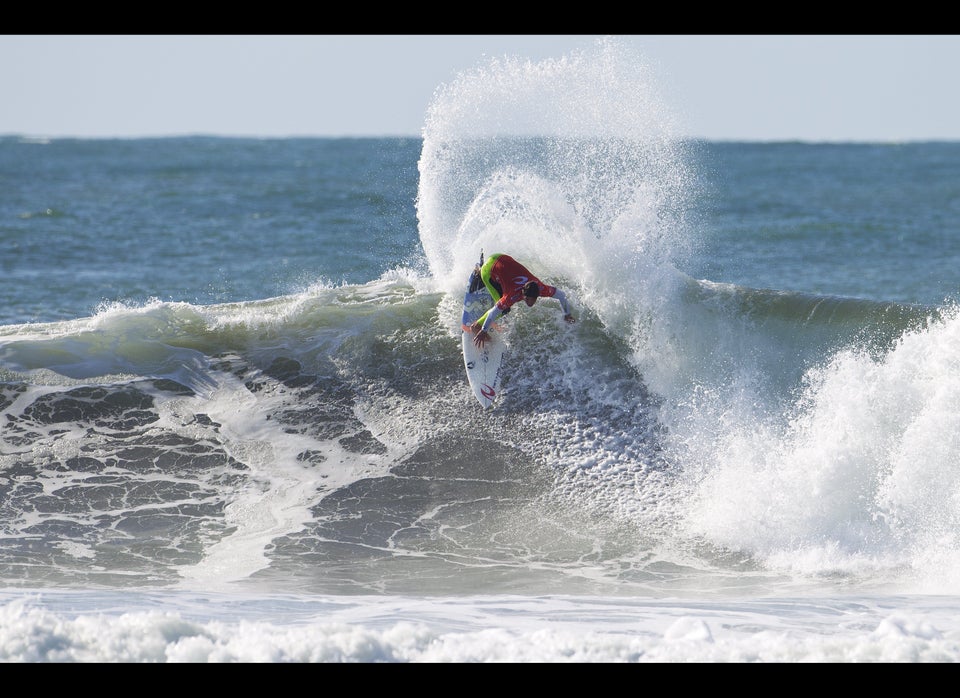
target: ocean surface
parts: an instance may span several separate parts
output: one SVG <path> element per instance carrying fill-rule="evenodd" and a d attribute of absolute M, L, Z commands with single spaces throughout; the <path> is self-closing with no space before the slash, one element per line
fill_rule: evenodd
<path fill-rule="evenodd" d="M 121 140 L 0 136 L 0 662 L 329 662 L 928 663 L 960 659 L 960 143 L 704 142 L 673 137 L 674 114 L 638 57 L 607 44 L 544 64 L 500 58 L 437 89 L 418 138 L 266 139 L 201 136 Z M 503 392 L 493 410 L 482 410 L 467 385 L 460 347 L 460 304 L 469 274 L 481 254 L 510 253 L 569 296 L 578 323 L 568 326 L 551 298 L 507 314 Z"/>

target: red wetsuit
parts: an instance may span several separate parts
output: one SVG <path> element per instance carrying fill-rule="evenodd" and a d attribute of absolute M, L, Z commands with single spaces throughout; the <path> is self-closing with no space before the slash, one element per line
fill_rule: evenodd
<path fill-rule="evenodd" d="M 491 256 L 481 270 L 481 276 L 493 295 L 494 289 L 490 289 L 490 282 L 496 282 L 502 292 L 494 307 L 489 310 L 483 318 L 482 330 L 486 330 L 496 317 L 506 312 L 516 303 L 523 300 L 523 286 L 531 280 L 537 283 L 541 297 L 556 298 L 560 303 L 565 317 L 571 314 L 564 292 L 554 286 L 544 284 L 525 267 L 507 254 L 496 254 Z"/>

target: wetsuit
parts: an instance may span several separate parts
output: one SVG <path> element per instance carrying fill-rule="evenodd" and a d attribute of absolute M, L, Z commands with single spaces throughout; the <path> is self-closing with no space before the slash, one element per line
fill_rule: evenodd
<path fill-rule="evenodd" d="M 486 331 L 496 318 L 510 310 L 511 306 L 523 299 L 523 286 L 530 281 L 536 282 L 539 288 L 540 297 L 556 298 L 560 303 L 565 317 L 571 314 L 568 302 L 563 291 L 553 286 L 542 283 L 539 279 L 531 274 L 524 266 L 508 255 L 498 253 L 490 256 L 480 268 L 481 278 L 496 304 L 480 318 L 482 325 L 481 330 Z"/>

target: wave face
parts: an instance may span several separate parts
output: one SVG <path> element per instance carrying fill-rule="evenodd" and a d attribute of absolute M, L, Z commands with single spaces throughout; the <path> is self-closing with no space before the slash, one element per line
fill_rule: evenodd
<path fill-rule="evenodd" d="M 34 326 L 4 338 L 1 357 L 7 372 L 2 391 L 4 525 L 11 542 L 0 553 L 9 576 L 34 584 L 133 585 L 216 583 L 244 580 L 337 593 L 466 590 L 476 586 L 464 569 L 510 588 L 564 575 L 562 569 L 596 545 L 592 537 L 570 539 L 562 532 L 576 528 L 557 479 L 572 479 L 588 465 L 580 462 L 565 475 L 557 466 L 570 461 L 618 461 L 629 447 L 644 464 L 631 478 L 663 467 L 643 442 L 654 423 L 620 403 L 645 395 L 641 380 L 630 375 L 615 347 L 599 333 L 591 344 L 607 358 L 566 378 L 561 371 L 548 376 L 518 360 L 525 342 L 544 362 L 580 361 L 558 342 L 552 351 L 536 335 L 558 331 L 544 315 L 512 334 L 511 380 L 515 386 L 493 422 L 480 413 L 465 382 L 458 338 L 437 329 L 443 293 L 419 291 L 400 275 L 367 285 L 324 288 L 262 302 L 201 307 L 164 303 L 106 311 L 90 319 Z M 529 526 L 550 510 L 556 522 L 528 540 Z M 604 422 L 630 420 L 630 429 L 605 434 Z M 588 402 L 575 396 L 591 384 L 602 386 Z"/>
<path fill-rule="evenodd" d="M 369 285 L 326 287 L 264 301 L 201 307 L 170 303 L 106 310 L 92 318 L 8 329 L 0 347 L 5 374 L 0 390 L 4 545 L 0 554 L 7 579 L 30 585 L 153 586 L 238 583 L 330 593 L 465 593 L 471 590 L 591 593 L 610 587 L 674 594 L 677 577 L 696 569 L 698 584 L 759 585 L 772 568 L 823 574 L 825 569 L 871 580 L 901 570 L 921 542 L 924 555 L 943 556 L 943 533 L 952 516 L 940 463 L 956 456 L 930 433 L 950 426 L 955 317 L 936 319 L 917 308 L 765 293 L 692 282 L 676 301 L 675 312 L 701 318 L 689 352 L 673 361 L 672 392 L 651 391 L 630 337 L 616 336 L 585 305 L 573 330 L 547 305 L 509 315 L 505 391 L 492 417 L 480 410 L 466 384 L 457 334 L 447 331 L 450 296 L 429 289 L 429 279 L 393 274 Z M 742 349 L 719 357 L 699 347 L 708 339 Z M 894 340 L 864 342 L 865 328 L 887 326 Z M 818 351 L 830 345 L 830 359 L 817 361 Z"/>

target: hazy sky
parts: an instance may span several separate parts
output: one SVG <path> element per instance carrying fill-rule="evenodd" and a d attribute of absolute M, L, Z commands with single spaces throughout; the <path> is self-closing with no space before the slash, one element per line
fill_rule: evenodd
<path fill-rule="evenodd" d="M 435 89 L 494 58 L 559 59 L 573 51 L 590 49 L 599 37 L 595 35 L 0 35 L 0 135 L 115 137 L 198 134 L 260 136 L 420 135 Z M 619 39 L 640 55 L 657 77 L 657 83 L 683 117 L 682 135 L 713 139 L 842 141 L 960 140 L 960 35 L 627 35 Z"/>

